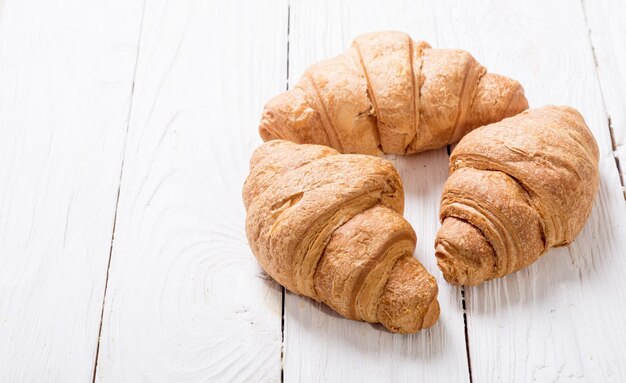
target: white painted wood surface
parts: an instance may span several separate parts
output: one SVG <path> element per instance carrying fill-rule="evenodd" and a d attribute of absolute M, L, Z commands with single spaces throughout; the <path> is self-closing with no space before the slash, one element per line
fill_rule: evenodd
<path fill-rule="evenodd" d="M 96 379 L 103 382 L 279 381 L 281 372 L 281 288 L 263 275 L 247 244 L 244 227 L 245 213 L 241 199 L 241 188 L 247 174 L 250 155 L 261 142 L 256 129 L 264 100 L 285 88 L 287 36 L 287 5 L 284 1 L 267 4 L 251 1 L 208 2 L 188 1 L 149 1 L 145 10 L 136 81 L 122 176 L 121 190 Z"/>
<path fill-rule="evenodd" d="M 626 65 L 626 27 L 626 1 L 598 0 L 584 0 L 583 5 L 590 37 L 597 66 L 596 70 L 600 81 L 604 105 L 607 112 L 613 137 L 612 147 L 614 151 L 614 155 L 620 168 L 622 184 L 626 181 L 626 75 L 625 69 Z M 624 189 L 624 198 L 626 198 L 626 189 Z"/>
<path fill-rule="evenodd" d="M 626 135 L 624 18 L 626 5 L 605 1 L 402 1 L 391 2 L 279 0 L 263 3 L 253 1 L 147 0 L 73 3 L 60 1 L 0 0 L 0 346 L 0 382 L 21 382 L 218 381 L 463 381 L 467 382 L 626 381 L 625 289 L 621 280 L 626 271 L 626 205 L 615 158 L 625 167 L 624 145 Z M 415 256 L 438 278 L 442 316 L 436 327 L 411 336 L 393 335 L 375 326 L 346 320 L 319 304 L 287 293 L 263 275 L 246 244 L 241 191 L 251 152 L 261 142 L 255 129 L 265 100 L 285 89 L 288 75 L 292 85 L 310 63 L 342 52 L 356 34 L 379 29 L 400 29 L 435 46 L 467 49 L 490 70 L 522 81 L 532 107 L 550 103 L 569 104 L 581 110 L 601 146 L 601 188 L 590 220 L 574 245 L 553 250 L 530 268 L 500 280 L 465 289 L 465 319 L 461 289 L 446 284 L 436 266 L 433 248 L 441 190 L 447 174 L 446 149 L 393 159 L 401 174 L 406 188 L 406 215 L 420 237 Z"/>
<path fill-rule="evenodd" d="M 118 0 L 85 3 L 60 1 L 0 0 L 0 382 L 89 382 L 93 374 L 122 157 L 136 57 L 142 4 Z"/>

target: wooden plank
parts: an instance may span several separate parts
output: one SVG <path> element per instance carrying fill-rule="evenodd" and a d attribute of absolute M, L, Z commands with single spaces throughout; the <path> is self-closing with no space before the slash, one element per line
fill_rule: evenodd
<path fill-rule="evenodd" d="M 263 275 L 247 244 L 244 227 L 245 214 L 240 192 L 248 170 L 248 162 L 252 152 L 260 143 L 257 128 L 264 101 L 285 88 L 287 47 L 287 2 L 262 3 L 251 1 L 208 2 L 159 0 L 147 2 L 141 40 L 137 79 L 126 153 L 98 365 L 97 380 L 113 382 L 128 381 L 279 381 L 281 371 L 281 289 Z"/>
<path fill-rule="evenodd" d="M 626 105 L 624 101 L 626 97 L 626 75 L 623 70 L 626 66 L 626 45 L 623 40 L 626 35 L 626 26 L 623 21 L 626 17 L 626 2 L 617 2 L 606 0 L 582 1 L 590 36 L 591 40 L 604 102 L 609 117 L 608 124 L 613 136 L 613 150 L 621 173 L 622 187 L 626 179 Z M 623 193 L 626 199 L 626 188 Z"/>
<path fill-rule="evenodd" d="M 328 308 L 311 300 L 287 293 L 285 305 L 285 381 L 298 381 L 429 381 L 456 382 L 469 380 L 464 337 L 464 326 L 460 290 L 445 283 L 436 266 L 433 248 L 434 239 L 439 225 L 437 215 L 442 186 L 447 176 L 448 157 L 445 148 L 409 157 L 389 157 L 395 161 L 405 185 L 406 205 L 405 215 L 416 231 L 419 241 L 415 255 L 437 279 L 440 289 L 441 318 L 434 327 L 414 335 L 394 335 L 379 327 L 342 318 Z M 341 53 L 357 34 L 378 30 L 396 29 L 408 32 L 416 39 L 424 39 L 437 46 L 437 38 L 432 9 L 426 2 L 401 1 L 384 4 L 373 1 L 328 2 L 291 1 L 290 49 L 290 83 L 294 84 L 309 64 Z"/>
<path fill-rule="evenodd" d="M 469 341 L 473 382 L 584 381 L 622 382 L 626 377 L 626 334 L 622 322 L 625 313 L 618 303 L 626 300 L 626 288 L 623 282 L 626 260 L 623 256 L 626 245 L 626 210 L 613 157 L 607 122 L 581 4 L 567 1 L 546 2 L 539 0 L 526 2 L 512 1 L 482 1 L 469 3 L 452 1 L 439 3 L 436 18 L 440 41 L 443 45 L 464 47 L 469 50 L 491 70 L 509 74 L 523 82 L 532 108 L 550 103 L 573 105 L 580 110 L 594 134 L 601 149 L 601 187 L 590 219 L 582 233 L 571 246 L 552 250 L 535 264 L 519 273 L 466 290 Z"/>
<path fill-rule="evenodd" d="M 106 275 L 136 58 L 142 7 L 142 1 L 71 2 L 57 1 L 0 0 L 0 353 L 0 382 L 29 382 L 48 381 L 71 382 L 90 381 L 93 374 Z"/>

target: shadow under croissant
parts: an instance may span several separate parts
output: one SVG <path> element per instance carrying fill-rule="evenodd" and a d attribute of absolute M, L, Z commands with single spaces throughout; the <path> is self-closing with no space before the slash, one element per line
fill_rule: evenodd
<path fill-rule="evenodd" d="M 562 285 L 566 284 L 567 288 L 571 288 L 571 281 L 587 281 L 603 277 L 603 269 L 609 264 L 598 260 L 608 254 L 616 254 L 620 252 L 609 249 L 610 241 L 594 240 L 599 237 L 598 233 L 602 233 L 612 229 L 609 220 L 602 219 L 598 204 L 607 197 L 609 186 L 600 172 L 600 188 L 587 223 L 577 238 L 570 245 L 551 249 L 530 266 L 510 275 L 484 282 L 476 286 L 465 286 L 467 312 L 472 316 L 492 315 L 502 309 L 522 308 L 531 304 L 535 305 L 554 299 L 555 294 L 560 294 Z M 584 248 L 580 244 L 594 244 Z"/>
<path fill-rule="evenodd" d="M 323 342 L 340 342 L 339 350 L 349 348 L 359 352 L 379 352 L 391 349 L 391 347 L 381 347 L 381 343 L 389 342 L 394 344 L 393 349 L 400 352 L 393 356 L 403 356 L 410 360 L 417 358 L 426 358 L 431 359 L 440 357 L 445 347 L 444 342 L 447 342 L 445 323 L 445 318 L 440 317 L 438 321 L 431 327 L 412 334 L 406 334 L 392 333 L 380 324 L 374 324 L 348 319 L 343 317 L 326 305 L 309 298 L 286 291 L 285 298 L 285 336 L 288 336 L 289 329 L 294 321 L 301 329 L 318 334 L 325 332 L 328 336 L 324 338 Z"/>

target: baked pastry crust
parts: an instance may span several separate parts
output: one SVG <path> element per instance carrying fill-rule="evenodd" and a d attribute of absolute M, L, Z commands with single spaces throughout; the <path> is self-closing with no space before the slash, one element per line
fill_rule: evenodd
<path fill-rule="evenodd" d="M 264 144 L 255 151 L 250 164 L 250 173 L 244 185 L 243 198 L 247 212 L 246 231 L 252 251 L 265 271 L 276 281 L 291 291 L 325 303 L 347 318 L 382 324 L 393 332 L 411 333 L 434 324 L 439 316 L 439 305 L 436 298 L 438 290 L 435 280 L 413 256 L 416 242 L 416 235 L 409 223 L 402 217 L 404 202 L 403 185 L 396 170 L 389 161 L 373 156 L 340 153 L 331 148 L 317 145 L 300 145 L 287 141 L 275 140 Z"/>
<path fill-rule="evenodd" d="M 475 130 L 464 137 L 450 156 L 450 175 L 444 186 L 440 214 L 442 225 L 435 243 L 438 264 L 448 282 L 461 285 L 473 285 L 489 279 L 501 277 L 521 269 L 534 262 L 551 247 L 567 245 L 580 233 L 590 214 L 599 185 L 599 153 L 596 141 L 579 112 L 568 106 L 547 106 L 528 110 L 516 116 Z"/>
<path fill-rule="evenodd" d="M 442 147 L 455 142 L 475 128 L 515 115 L 528 108 L 523 89 L 517 81 L 501 75 L 489 73 L 466 51 L 455 49 L 434 49 L 426 42 L 413 40 L 407 33 L 392 31 L 368 33 L 357 37 L 347 51 L 336 57 L 322 61 L 309 67 L 294 88 L 275 97 L 266 104 L 259 128 L 263 140 L 284 139 L 299 143 L 309 143 L 330 146 L 343 153 L 378 154 L 382 153 L 409 154 Z"/>

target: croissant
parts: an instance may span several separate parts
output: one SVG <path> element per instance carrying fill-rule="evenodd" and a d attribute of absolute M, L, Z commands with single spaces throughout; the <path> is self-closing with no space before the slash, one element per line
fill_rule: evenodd
<path fill-rule="evenodd" d="M 378 157 L 354 154 L 341 155 L 332 148 L 315 145 L 299 145 L 288 141 L 276 140 L 264 144 L 255 151 L 250 162 L 250 173 L 244 185 L 243 198 L 247 212 L 246 230 L 249 243 L 254 254 L 263 268 L 272 278 L 292 292 L 309 297 L 326 304 L 346 318 L 382 324 L 392 332 L 411 333 L 435 324 L 439 314 L 436 281 L 412 255 L 416 245 L 416 235 L 409 223 L 402 217 L 404 198 L 402 183 L 396 170 L 390 162 Z"/>
<path fill-rule="evenodd" d="M 455 142 L 474 128 L 515 115 L 528 108 L 523 89 L 517 81 L 500 75 L 488 73 L 467 51 L 448 49 L 432 49 L 427 42 L 413 40 L 406 33 L 389 31 L 369 33 L 357 37 L 347 51 L 337 57 L 320 62 L 308 68 L 294 88 L 270 100 L 265 107 L 259 128 L 262 140 L 284 139 L 299 143 L 323 144 L 344 153 L 378 154 L 383 153 L 408 154 L 442 147 Z"/>
<path fill-rule="evenodd" d="M 437 262 L 446 280 L 452 284 L 473 285 L 512 273 L 533 263 L 550 248 L 570 244 L 582 229 L 589 216 L 599 185 L 598 147 L 582 116 L 573 108 L 561 106 L 548 106 L 530 110 L 499 122 L 479 128 L 464 137 L 450 156 L 450 175 L 445 184 L 441 202 L 440 218 L 442 223 L 435 242 Z"/>

